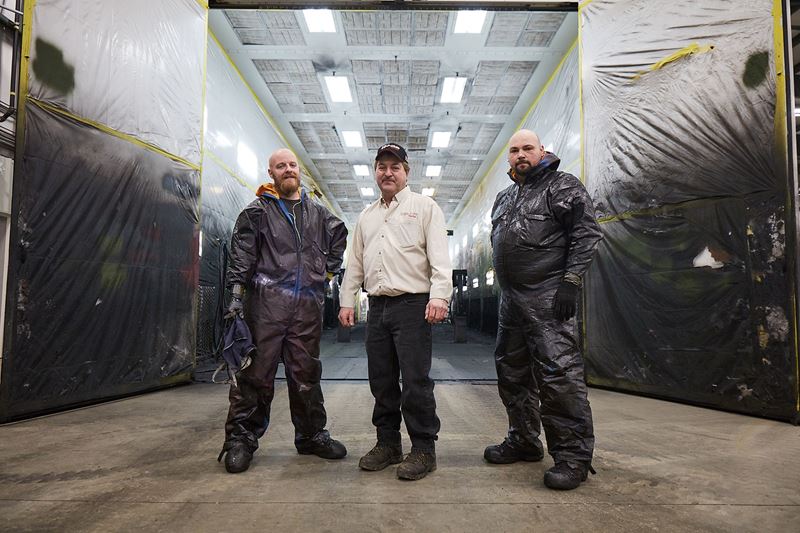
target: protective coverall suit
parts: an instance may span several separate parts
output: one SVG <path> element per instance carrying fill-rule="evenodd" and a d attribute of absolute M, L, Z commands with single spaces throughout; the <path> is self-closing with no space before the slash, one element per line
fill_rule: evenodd
<path fill-rule="evenodd" d="M 343 222 L 302 192 L 300 203 L 291 209 L 270 184 L 259 188 L 258 198 L 246 207 L 238 217 L 233 234 L 227 282 L 229 286 L 239 284 L 245 287 L 244 315 L 257 349 L 253 362 L 238 376 L 238 385 L 230 387 L 230 406 L 226 426 L 226 450 L 236 441 L 245 443 L 252 453 L 258 446 L 258 439 L 266 432 L 270 419 L 270 407 L 274 394 L 274 380 L 280 358 L 285 364 L 292 422 L 295 428 L 295 444 L 299 449 L 311 439 L 325 434 L 326 416 L 320 382 L 322 368 L 319 359 L 319 348 L 327 273 L 337 273 L 340 269 L 346 244 L 347 231 Z"/>
<path fill-rule="evenodd" d="M 575 338 L 576 319 L 559 320 L 554 313 L 554 298 L 566 274 L 579 281 L 588 267 L 602 234 L 595 219 L 593 205 L 584 187 L 576 177 L 557 170 L 560 160 L 548 151 L 541 162 L 521 184 L 515 183 L 499 193 L 492 210 L 492 241 L 494 269 L 501 289 L 498 333 L 495 355 L 499 392 L 509 418 L 508 442 L 520 450 L 542 449 L 538 436 L 544 425 L 549 453 L 555 461 L 576 461 L 590 465 L 594 444 L 592 418 L 585 385 L 583 360 Z"/>

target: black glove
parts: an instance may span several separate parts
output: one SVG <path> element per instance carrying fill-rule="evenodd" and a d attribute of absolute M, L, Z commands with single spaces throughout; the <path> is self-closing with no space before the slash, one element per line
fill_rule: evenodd
<path fill-rule="evenodd" d="M 243 289 L 241 285 L 235 284 L 232 288 L 232 297 L 228 306 L 228 311 L 224 318 L 232 318 L 238 315 L 241 318 L 243 318 L 243 304 L 242 300 L 243 294 Z"/>
<path fill-rule="evenodd" d="M 556 293 L 554 301 L 554 315 L 557 320 L 565 321 L 575 316 L 577 305 L 577 297 L 579 290 L 579 286 L 568 281 L 561 281 Z"/>

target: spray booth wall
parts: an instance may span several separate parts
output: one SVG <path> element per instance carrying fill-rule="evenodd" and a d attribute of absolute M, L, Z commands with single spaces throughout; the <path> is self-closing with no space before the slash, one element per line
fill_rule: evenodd
<path fill-rule="evenodd" d="M 797 417 L 798 404 L 794 298 L 794 224 L 787 183 L 782 76 L 777 77 L 776 66 L 782 70 L 781 9 L 774 14 L 772 0 L 726 2 L 726 10 L 701 8 L 696 2 L 594 1 L 582 4 L 580 15 L 584 161 L 584 180 L 595 203 L 605 237 L 586 279 L 584 344 L 588 378 L 591 384 L 787 420 Z M 579 108 L 576 52 L 572 52 L 523 125 L 540 133 L 544 145 L 562 157 L 562 169 L 579 175 Z M 484 297 L 497 287 L 486 287 L 486 272 L 492 267 L 489 247 L 490 211 L 496 192 L 509 185 L 505 158 L 500 158 L 457 222 L 451 252 L 455 267 L 469 270 L 468 294 Z"/>
<path fill-rule="evenodd" d="M 786 129 L 781 1 L 739 0 L 725 2 L 725 9 L 710 9 L 702 2 L 595 1 L 581 9 L 585 178 L 605 234 L 586 285 L 588 351 L 586 355 L 591 383 L 771 417 L 791 420 L 798 412 L 794 295 L 794 262 L 787 257 L 796 239 L 787 176 Z"/>
<path fill-rule="evenodd" d="M 152 3 L 146 11 L 133 2 L 75 2 L 71 0 L 40 0 L 25 12 L 31 59 L 23 75 L 22 96 L 26 99 L 13 193 L 11 246 L 0 402 L 0 421 L 152 388 L 188 379 L 194 363 L 195 302 L 198 273 L 198 208 L 201 153 L 202 91 L 207 11 L 194 0 L 166 0 Z"/>

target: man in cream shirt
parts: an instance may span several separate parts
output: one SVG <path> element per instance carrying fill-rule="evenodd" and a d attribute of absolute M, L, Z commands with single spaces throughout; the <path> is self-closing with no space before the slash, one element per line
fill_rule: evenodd
<path fill-rule="evenodd" d="M 452 291 L 452 271 L 448 252 L 443 212 L 431 198 L 412 192 L 407 185 L 409 166 L 405 149 L 396 144 L 390 143 L 379 147 L 375 161 L 375 178 L 382 197 L 364 210 L 359 217 L 347 259 L 345 275 L 341 288 L 339 320 L 344 327 L 353 326 L 356 295 L 363 284 L 369 296 L 366 342 L 370 388 L 375 400 L 372 421 L 377 430 L 377 445 L 359 461 L 359 468 L 370 471 L 382 470 L 391 464 L 401 463 L 397 470 L 399 479 L 419 480 L 436 468 L 435 443 L 441 425 L 435 411 L 434 382 L 429 376 L 432 353 L 431 324 L 441 322 L 446 316 Z M 411 453 L 403 460 L 400 431 L 400 419 L 404 419 L 412 444 Z M 402 391 L 399 381 L 402 375 Z"/>

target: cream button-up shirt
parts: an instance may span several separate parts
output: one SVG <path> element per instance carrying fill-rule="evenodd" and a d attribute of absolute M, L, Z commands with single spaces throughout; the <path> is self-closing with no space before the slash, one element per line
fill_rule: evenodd
<path fill-rule="evenodd" d="M 443 212 L 432 198 L 413 192 L 406 186 L 396 194 L 394 199 L 387 205 L 382 198 L 363 210 L 357 222 L 347 259 L 345 274 L 340 291 L 340 307 L 354 307 L 356 294 L 362 284 L 370 296 L 396 296 L 408 293 L 430 293 L 430 298 L 439 298 L 449 301 L 452 293 L 452 269 L 449 256 Z"/>

